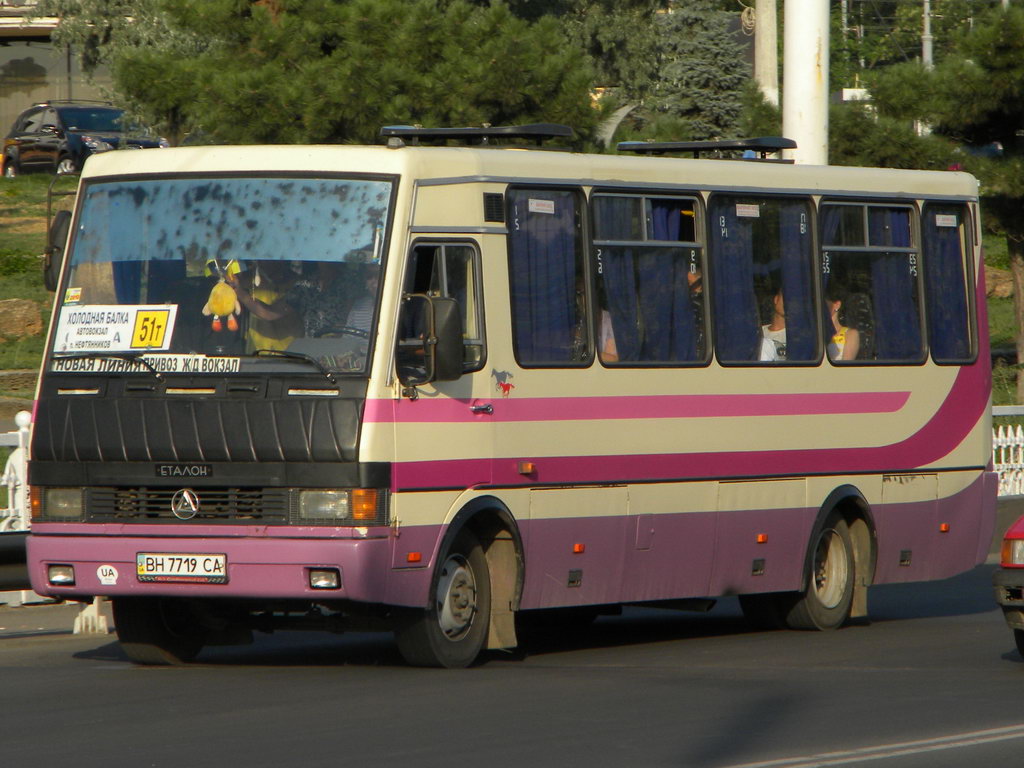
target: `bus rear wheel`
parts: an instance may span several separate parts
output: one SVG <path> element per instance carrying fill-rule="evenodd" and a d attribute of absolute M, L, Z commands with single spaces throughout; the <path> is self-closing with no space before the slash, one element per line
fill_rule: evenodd
<path fill-rule="evenodd" d="M 490 582 L 486 559 L 483 550 L 475 536 L 468 532 L 461 532 L 433 575 L 430 605 L 424 610 L 411 611 L 401 618 L 394 632 L 400 653 L 409 664 L 416 666 L 459 668 L 468 666 L 476 660 L 485 644 L 490 617 Z"/>
<path fill-rule="evenodd" d="M 204 632 L 186 602 L 178 600 L 159 598 L 132 598 L 125 597 L 112 599 L 113 617 L 118 638 L 126 656 L 134 663 L 146 665 L 180 665 L 192 661 L 204 646 Z"/>

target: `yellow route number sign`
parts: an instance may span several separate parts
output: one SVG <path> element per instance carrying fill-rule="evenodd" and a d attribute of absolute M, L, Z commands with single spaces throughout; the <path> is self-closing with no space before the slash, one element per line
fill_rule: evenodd
<path fill-rule="evenodd" d="M 136 314 L 131 344 L 131 349 L 148 348 L 163 348 L 164 340 L 169 324 L 169 310 L 140 310 Z"/>

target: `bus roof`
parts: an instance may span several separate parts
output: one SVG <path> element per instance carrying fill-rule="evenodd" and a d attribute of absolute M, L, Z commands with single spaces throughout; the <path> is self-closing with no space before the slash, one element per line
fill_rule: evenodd
<path fill-rule="evenodd" d="M 906 197 L 952 197 L 970 199 L 978 197 L 978 180 L 964 172 L 800 165 L 750 161 L 578 153 L 531 149 L 456 147 L 320 145 L 219 145 L 211 146 L 133 151 L 113 151 L 91 157 L 82 173 L 84 179 L 114 176 L 159 176 L 171 174 L 284 173 L 360 173 L 398 175 L 429 184 L 480 182 L 535 183 L 632 188 L 660 188 L 726 190 L 761 190 L 817 194 L 882 194 Z"/>

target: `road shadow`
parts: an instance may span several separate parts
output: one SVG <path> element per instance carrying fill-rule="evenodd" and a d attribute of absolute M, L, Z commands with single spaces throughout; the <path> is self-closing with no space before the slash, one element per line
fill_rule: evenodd
<path fill-rule="evenodd" d="M 491 651 L 482 655 L 479 663 L 523 660 L 532 656 L 710 638 L 763 634 L 765 630 L 752 628 L 745 620 L 735 597 L 725 597 L 707 614 L 646 607 L 625 607 L 619 616 L 602 616 L 593 621 L 566 620 L 553 613 L 549 624 L 542 620 L 520 630 L 518 647 L 510 651 Z M 307 667 L 327 666 L 406 667 L 390 633 L 351 633 L 340 635 L 302 631 L 281 631 L 268 635 L 256 633 L 252 645 L 204 648 L 193 665 Z M 856 625 L 980 614 L 999 611 L 992 594 L 991 579 L 996 566 L 985 565 L 953 578 L 940 581 L 872 586 L 869 592 L 869 619 L 856 621 Z M 74 653 L 75 658 L 93 661 L 130 663 L 117 642 Z M 1021 662 L 1017 653 L 1009 653 L 1006 660 Z"/>

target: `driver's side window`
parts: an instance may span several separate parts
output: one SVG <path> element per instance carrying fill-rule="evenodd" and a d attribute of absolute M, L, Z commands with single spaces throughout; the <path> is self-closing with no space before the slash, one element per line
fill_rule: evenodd
<path fill-rule="evenodd" d="M 433 298 L 450 298 L 457 301 L 461 317 L 463 333 L 463 372 L 478 370 L 484 365 L 485 349 L 479 277 L 479 255 L 474 242 L 420 242 L 413 246 L 406 269 L 404 291 L 406 295 L 424 294 Z M 399 363 L 411 349 L 421 348 L 424 329 L 420 327 L 421 312 L 402 312 L 399 334 Z"/>

